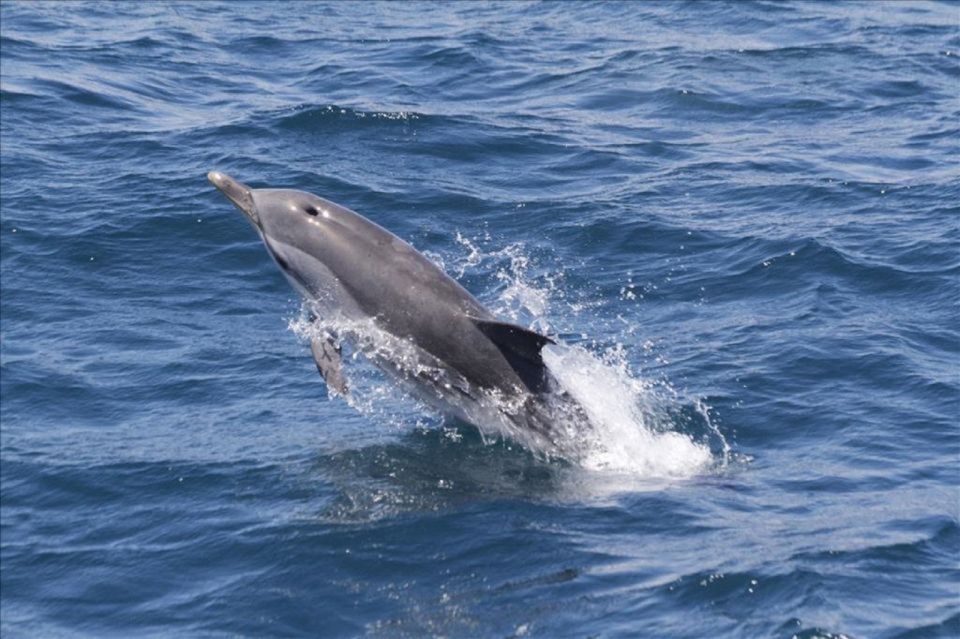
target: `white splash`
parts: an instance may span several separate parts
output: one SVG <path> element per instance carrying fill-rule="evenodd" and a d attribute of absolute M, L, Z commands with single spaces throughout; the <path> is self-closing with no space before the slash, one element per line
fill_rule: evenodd
<path fill-rule="evenodd" d="M 631 376 L 623 360 L 618 363 L 602 360 L 581 347 L 552 346 L 543 350 L 544 362 L 560 384 L 586 411 L 590 422 L 585 449 L 578 462 L 588 469 L 627 472 L 651 478 L 688 477 L 703 473 L 713 465 L 714 459 L 708 444 L 694 442 L 690 436 L 666 429 L 662 424 L 665 420 L 663 397 L 653 385 Z"/>

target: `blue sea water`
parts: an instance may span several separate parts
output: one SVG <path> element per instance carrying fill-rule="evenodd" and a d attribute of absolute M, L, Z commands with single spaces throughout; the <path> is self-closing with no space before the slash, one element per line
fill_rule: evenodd
<path fill-rule="evenodd" d="M 0 418 L 0 629 L 4 637 L 248 636 L 505 637 L 955 637 L 960 635 L 960 225 L 960 5 L 953 3 L 149 3 L 4 3 L 0 4 L 0 235 L 2 294 Z M 215 168 L 253 185 L 307 189 L 360 212 L 422 249 L 499 315 L 560 337 L 550 365 L 592 407 L 598 441 L 593 457 L 577 461 L 551 457 L 436 415 L 405 396 L 362 358 L 348 361 L 351 401 L 328 397 L 302 339 L 302 307 L 248 224 L 204 177 Z"/>

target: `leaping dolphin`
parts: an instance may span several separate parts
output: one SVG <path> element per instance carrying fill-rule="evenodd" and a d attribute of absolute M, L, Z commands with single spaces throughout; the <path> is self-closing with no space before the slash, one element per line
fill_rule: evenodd
<path fill-rule="evenodd" d="M 342 327 L 363 324 L 396 341 L 400 348 L 359 347 L 377 364 L 431 404 L 485 430 L 493 428 L 506 435 L 550 449 L 556 447 L 556 420 L 565 418 L 584 419 L 582 411 L 557 385 L 544 364 L 540 350 L 554 340 L 522 327 L 500 321 L 463 287 L 405 241 L 357 213 L 311 193 L 287 189 L 254 189 L 223 173 L 212 170 L 207 177 L 253 223 L 269 253 L 296 290 L 302 294 L 322 320 L 340 319 L 341 333 L 312 337 L 311 350 L 318 369 L 333 394 L 347 394 L 347 384 L 341 366 L 339 339 L 345 337 L 363 343 L 362 331 Z"/>

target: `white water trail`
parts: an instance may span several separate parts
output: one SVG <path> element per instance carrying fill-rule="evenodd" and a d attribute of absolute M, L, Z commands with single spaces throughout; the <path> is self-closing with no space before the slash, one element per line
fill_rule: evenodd
<path fill-rule="evenodd" d="M 649 478 L 672 478 L 689 477 L 706 472 L 715 461 L 708 444 L 695 442 L 689 435 L 662 428 L 666 410 L 655 387 L 631 376 L 626 368 L 601 359 L 581 347 L 553 346 L 543 350 L 544 362 L 557 381 L 584 409 L 590 421 L 579 463 L 587 469 L 625 472 Z"/>
<path fill-rule="evenodd" d="M 628 363 L 627 348 L 619 342 L 600 356 L 579 345 L 558 344 L 543 349 L 544 362 L 558 383 L 587 413 L 590 425 L 571 424 L 564 429 L 571 438 L 578 427 L 575 462 L 586 469 L 622 473 L 650 479 L 693 477 L 727 465 L 730 454 L 729 444 L 711 419 L 708 407 L 698 398 L 684 399 L 667 382 L 652 383 L 633 373 Z M 592 303 L 567 300 L 562 275 L 547 272 L 534 279 L 530 274 L 533 265 L 522 244 L 512 244 L 494 252 L 485 252 L 458 233 L 457 242 L 468 249 L 470 267 L 476 266 L 491 258 L 503 264 L 495 273 L 504 286 L 491 305 L 494 311 L 515 321 L 524 316 L 532 317 L 532 329 L 549 332 L 552 306 L 562 301 L 565 322 L 585 331 L 589 329 L 589 315 L 581 312 Z M 702 422 L 703 436 L 699 442 L 688 434 L 677 431 L 673 415 L 684 401 L 689 404 Z M 635 327 L 629 326 L 628 335 L 619 335 L 619 339 L 636 341 Z M 628 287 L 634 285 L 628 275 Z"/>

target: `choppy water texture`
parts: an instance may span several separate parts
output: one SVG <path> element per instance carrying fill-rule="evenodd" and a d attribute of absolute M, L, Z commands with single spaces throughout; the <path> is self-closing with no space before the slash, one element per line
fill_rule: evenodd
<path fill-rule="evenodd" d="M 958 380 L 960 9 L 956 3 L 815 3 L 114 4 L 2 3 L 2 224 L 2 615 L 3 637 L 91 636 L 939 637 L 960 635 L 960 450 Z M 583 463 L 553 459 L 432 414 L 403 395 L 360 357 L 348 366 L 356 397 L 330 400 L 303 343 L 301 306 L 243 218 L 204 180 L 214 167 L 255 185 L 311 190 L 369 216 L 424 251 L 503 317 L 558 335 L 566 346 L 547 358 L 602 423 L 602 445 Z"/>

